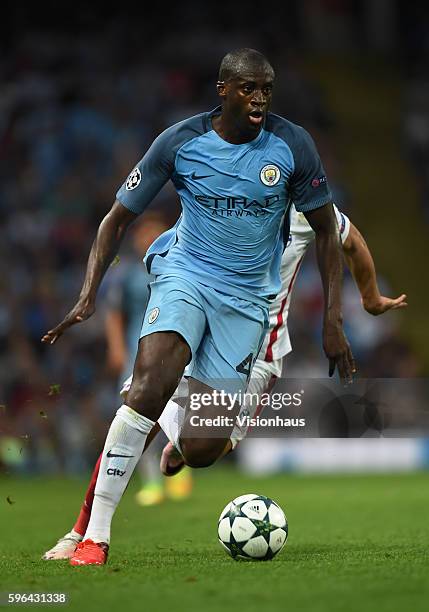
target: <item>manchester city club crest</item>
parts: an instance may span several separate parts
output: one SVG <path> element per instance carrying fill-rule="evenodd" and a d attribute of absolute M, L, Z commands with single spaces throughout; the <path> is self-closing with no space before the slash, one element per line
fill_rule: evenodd
<path fill-rule="evenodd" d="M 152 309 L 148 316 L 148 323 L 151 324 L 155 322 L 159 315 L 160 311 L 161 310 L 157 307 L 156 307 Z"/>
<path fill-rule="evenodd" d="M 135 168 L 130 174 L 127 179 L 126 182 L 126 190 L 132 190 L 134 189 L 140 184 L 141 180 L 141 173 L 139 169 L 140 168 Z"/>
<path fill-rule="evenodd" d="M 274 186 L 279 182 L 281 174 L 280 169 L 276 165 L 270 164 L 263 167 L 260 172 L 260 178 L 263 184 L 267 186 Z"/>

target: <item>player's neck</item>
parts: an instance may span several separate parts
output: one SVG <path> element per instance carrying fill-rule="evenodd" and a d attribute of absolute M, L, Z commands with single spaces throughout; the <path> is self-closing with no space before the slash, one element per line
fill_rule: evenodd
<path fill-rule="evenodd" d="M 223 140 L 232 144 L 243 144 L 251 141 L 257 138 L 260 132 L 260 129 L 256 130 L 243 131 L 234 121 L 223 114 L 213 117 L 212 122 L 212 127 Z"/>

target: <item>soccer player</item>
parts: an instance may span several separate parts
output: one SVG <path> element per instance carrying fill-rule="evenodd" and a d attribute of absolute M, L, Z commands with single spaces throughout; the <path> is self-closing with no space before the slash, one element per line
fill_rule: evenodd
<path fill-rule="evenodd" d="M 282 287 L 276 299 L 270 307 L 270 328 L 266 335 L 260 352 L 254 366 L 248 389 L 248 398 L 253 394 L 260 397 L 274 386 L 275 381 L 282 373 L 284 357 L 292 351 L 292 347 L 288 329 L 288 319 L 292 293 L 301 264 L 310 245 L 314 240 L 315 234 L 305 217 L 292 206 L 289 239 L 283 255 L 281 265 Z M 346 262 L 360 293 L 362 305 L 365 311 L 375 316 L 407 306 L 407 296 L 403 294 L 396 298 L 391 298 L 381 295 L 378 286 L 375 265 L 370 251 L 362 235 L 348 217 L 334 206 L 344 254 Z M 164 471 L 176 473 L 184 464 L 183 459 L 171 443 L 164 448 L 163 459 Z M 225 450 L 227 452 L 235 447 L 247 434 L 247 427 L 240 428 L 237 421 Z M 240 409 L 252 418 L 262 409 L 257 402 L 246 401 Z"/>
<path fill-rule="evenodd" d="M 290 233 L 281 263 L 282 287 L 277 297 L 270 306 L 270 326 L 259 354 L 253 368 L 247 392 L 259 396 L 268 391 L 282 371 L 284 357 L 292 351 L 288 328 L 288 317 L 292 294 L 302 261 L 315 236 L 314 232 L 302 213 L 298 213 L 293 205 L 291 211 Z M 356 227 L 350 222 L 349 218 L 334 206 L 344 254 L 361 296 L 362 305 L 366 311 L 375 316 L 391 310 L 407 306 L 405 293 L 394 299 L 381 295 L 378 287 L 373 259 L 364 239 Z M 95 486 L 99 470 L 100 456 L 92 475 L 85 499 L 76 522 L 71 531 L 60 538 L 55 546 L 46 552 L 43 558 L 47 560 L 69 559 L 86 532 L 92 507 Z M 169 425 L 168 435 L 171 439 L 164 450 L 161 468 L 166 476 L 179 472 L 186 463 L 176 448 L 180 432 L 180 423 L 183 417 L 183 409 L 176 403 L 170 400 L 166 409 L 178 412 L 177 420 L 163 418 L 164 412 L 158 422 L 162 426 Z M 225 447 L 224 454 L 230 452 L 247 435 L 247 428 L 239 426 L 237 422 Z M 258 408 L 258 404 L 245 402 L 240 411 L 246 411 L 250 418 L 254 417 Z M 132 380 L 127 379 L 121 393 L 125 396 Z"/>
<path fill-rule="evenodd" d="M 289 207 L 293 200 L 297 210 L 304 213 L 316 235 L 316 249 L 324 291 L 323 343 L 331 376 L 337 366 L 340 377 L 350 383 L 355 369 L 352 353 L 343 332 L 341 308 L 342 256 L 332 198 L 323 167 L 313 141 L 304 129 L 269 112 L 275 72 L 263 54 L 251 49 L 240 49 L 225 56 L 221 63 L 217 88 L 222 104 L 211 112 L 202 113 L 166 129 L 154 142 L 118 192 L 114 205 L 101 223 L 89 257 L 86 275 L 78 301 L 62 322 L 45 334 L 41 341 L 52 344 L 70 327 L 94 314 L 97 289 L 130 223 L 142 212 L 164 184 L 171 178 L 181 199 L 182 214 L 177 224 L 154 242 L 145 259 L 148 271 L 156 276 L 144 320 L 127 403 L 119 407 L 105 440 L 89 526 L 71 561 L 72 565 L 101 564 L 106 562 L 112 517 L 152 430 L 182 376 L 186 365 L 192 360 L 189 383 L 191 393 L 245 391 L 252 366 L 268 328 L 268 305 L 281 289 L 280 264 L 285 238 L 289 235 Z M 223 452 L 229 432 L 223 437 L 180 437 L 181 452 L 187 464 L 196 468 L 212 464 Z M 205 406 L 207 415 L 227 415 L 227 406 Z"/>

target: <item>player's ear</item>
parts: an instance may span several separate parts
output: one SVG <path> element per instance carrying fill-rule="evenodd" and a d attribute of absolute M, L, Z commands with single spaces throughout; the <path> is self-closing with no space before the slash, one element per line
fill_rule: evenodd
<path fill-rule="evenodd" d="M 225 98 L 226 94 L 226 86 L 225 81 L 217 81 L 216 87 L 217 89 L 218 95 L 223 98 Z"/>

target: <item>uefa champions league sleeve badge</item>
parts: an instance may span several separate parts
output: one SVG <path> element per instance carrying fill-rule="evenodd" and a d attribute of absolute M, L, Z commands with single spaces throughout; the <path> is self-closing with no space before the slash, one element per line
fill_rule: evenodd
<path fill-rule="evenodd" d="M 137 166 L 130 174 L 127 179 L 126 182 L 125 187 L 126 185 L 126 190 L 132 190 L 134 189 L 140 184 L 141 180 L 141 174 L 140 170 Z"/>

